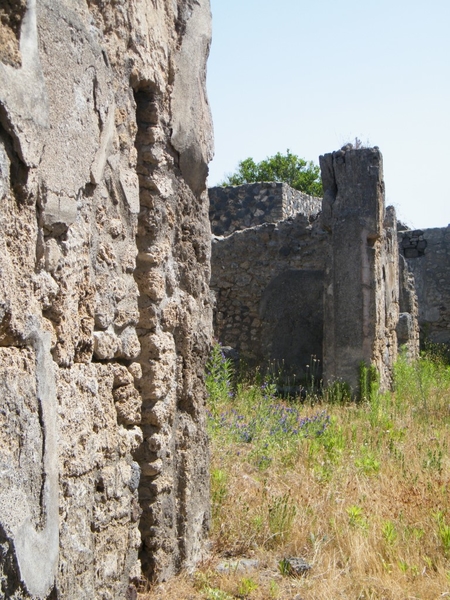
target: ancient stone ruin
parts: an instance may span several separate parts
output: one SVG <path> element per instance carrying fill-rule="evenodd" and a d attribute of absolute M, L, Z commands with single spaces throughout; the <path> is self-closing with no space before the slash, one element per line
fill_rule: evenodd
<path fill-rule="evenodd" d="M 134 597 L 129 585 L 143 573 L 163 579 L 202 558 L 209 520 L 208 450 L 205 432 L 203 371 L 211 340 L 210 271 L 210 238 L 205 181 L 212 148 L 210 112 L 205 94 L 205 66 L 210 44 L 210 10 L 208 0 L 102 2 L 97 0 L 20 0 L 0 4 L 0 388 L 0 598 L 36 598 L 97 599 Z"/>
<path fill-rule="evenodd" d="M 205 93 L 205 66 L 211 40 L 209 0 L 59 0 L 17 0 L 0 4 L 0 574 L 0 599 L 135 599 L 135 584 L 142 574 L 162 580 L 197 563 L 204 555 L 209 523 L 209 482 L 203 372 L 212 337 L 212 302 L 209 288 L 211 243 L 206 178 L 212 147 L 210 111 Z M 214 232 L 212 285 L 216 295 L 215 327 L 218 337 L 251 361 L 279 360 L 299 379 L 314 354 L 318 373 L 328 381 L 341 377 L 356 386 L 360 361 L 377 366 L 383 386 L 389 386 L 399 343 L 414 357 L 418 347 L 417 292 L 421 327 L 436 341 L 447 341 L 450 328 L 449 229 L 398 233 L 393 209 L 385 209 L 381 155 L 377 149 L 354 150 L 350 146 L 321 158 L 325 200 L 304 196 L 279 183 L 211 190 L 211 213 Z"/>
<path fill-rule="evenodd" d="M 398 354 L 399 345 L 404 345 L 410 356 L 417 356 L 419 336 L 415 290 L 403 256 L 399 256 L 395 210 L 391 207 L 385 208 L 382 157 L 378 148 L 354 149 L 347 145 L 340 150 L 320 157 L 324 194 L 323 202 L 295 192 L 283 184 L 256 184 L 210 190 L 210 215 L 213 233 L 211 287 L 215 294 L 215 332 L 221 342 L 238 350 L 242 358 L 251 364 L 276 363 L 294 383 L 312 376 L 323 378 L 327 383 L 343 379 L 357 391 L 361 363 L 377 368 L 382 389 L 389 387 L 392 381 L 392 368 Z"/>
<path fill-rule="evenodd" d="M 423 339 L 439 344 L 450 346 L 450 225 L 442 228 L 435 228 L 420 230 L 405 230 L 399 231 L 399 242 L 400 252 L 405 258 L 408 268 L 414 279 L 415 290 L 417 294 L 419 313 L 418 317 Z"/>

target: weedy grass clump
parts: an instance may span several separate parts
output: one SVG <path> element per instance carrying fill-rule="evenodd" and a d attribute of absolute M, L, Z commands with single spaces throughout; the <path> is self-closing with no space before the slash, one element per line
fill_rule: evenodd
<path fill-rule="evenodd" d="M 432 600 L 450 595 L 450 367 L 438 352 L 423 356 L 413 365 L 401 357 L 395 368 L 394 392 L 380 394 L 374 370 L 361 370 L 361 393 L 358 401 L 352 401 L 349 387 L 338 381 L 318 395 L 312 388 L 305 398 L 279 398 L 273 380 L 248 377 L 235 382 L 231 365 L 216 346 L 208 367 L 207 383 L 209 394 L 208 428 L 211 442 L 212 554 L 210 561 L 199 569 L 194 577 L 179 577 L 184 587 L 175 592 L 158 597 L 158 587 L 154 588 L 152 598 L 211 598 L 288 599 L 297 596 L 303 600 L 358 599 L 402 600 L 409 598 Z M 249 573 L 239 570 L 217 571 L 215 567 L 220 560 L 238 560 L 244 558 L 256 559 L 259 566 Z M 280 567 L 288 557 L 301 557 L 312 567 L 305 575 L 294 577 Z"/>

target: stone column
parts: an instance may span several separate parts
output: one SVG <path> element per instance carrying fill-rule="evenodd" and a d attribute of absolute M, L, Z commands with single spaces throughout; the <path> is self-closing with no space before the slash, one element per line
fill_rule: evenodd
<path fill-rule="evenodd" d="M 382 156 L 378 148 L 353 149 L 350 144 L 340 150 L 320 157 L 320 163 L 324 188 L 323 219 L 324 226 L 330 233 L 330 253 L 325 276 L 325 292 L 324 305 L 325 315 L 323 359 L 324 363 L 324 381 L 328 384 L 337 379 L 347 381 L 355 392 L 358 388 L 360 364 L 375 365 L 379 371 L 381 387 L 389 386 L 392 364 L 396 354 L 395 326 L 398 320 L 398 275 L 391 271 L 396 268 L 397 262 L 388 257 L 393 250 L 391 227 L 396 228 L 394 209 L 389 212 L 389 228 L 384 225 L 385 213 Z"/>

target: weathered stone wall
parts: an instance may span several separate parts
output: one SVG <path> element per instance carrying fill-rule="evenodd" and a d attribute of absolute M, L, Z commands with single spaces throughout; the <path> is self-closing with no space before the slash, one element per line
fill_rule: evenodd
<path fill-rule="evenodd" d="M 139 549 L 146 574 L 166 577 L 201 558 L 209 520 L 207 454 L 204 420 L 203 364 L 210 344 L 209 265 L 209 230 L 205 181 L 212 146 L 209 109 L 205 96 L 205 64 L 210 42 L 209 0 L 101 2 L 94 0 L 30 0 L 2 5 L 0 35 L 0 382 L 1 392 L 0 485 L 0 598 L 125 598 L 130 579 L 140 575 Z"/>
<path fill-rule="evenodd" d="M 310 196 L 294 189 L 284 183 L 266 183 L 265 182 L 238 186 L 214 187 L 209 189 L 210 206 L 209 215 L 213 235 L 229 235 L 235 231 L 267 223 L 273 223 L 293 217 L 300 213 L 309 217 L 315 217 L 321 209 L 321 199 Z"/>
<path fill-rule="evenodd" d="M 399 251 L 399 319 L 396 329 L 398 346 L 403 350 L 406 350 L 406 354 L 409 359 L 414 360 L 418 358 L 420 346 L 420 335 L 419 320 L 418 299 L 414 276 L 412 274 L 403 255 Z"/>
<path fill-rule="evenodd" d="M 269 361 L 284 362 L 284 368 L 290 375 L 305 376 L 312 353 L 321 361 L 322 348 L 323 308 L 322 304 L 323 282 L 328 236 L 317 221 L 310 223 L 308 218 L 300 214 L 296 218 L 278 223 L 265 224 L 236 232 L 225 238 L 213 238 L 211 287 L 216 296 L 215 327 L 216 336 L 225 345 L 235 347 L 249 363 L 262 364 Z"/>
<path fill-rule="evenodd" d="M 378 148 L 356 149 L 349 146 L 337 151 L 320 157 L 324 195 L 322 216 L 324 227 L 331 231 L 330 253 L 326 271 L 325 311 L 327 318 L 324 341 L 324 377 L 326 382 L 331 382 L 339 378 L 345 380 L 356 390 L 358 384 L 360 363 L 377 366 L 382 388 L 388 387 L 397 353 L 396 329 L 399 311 L 399 285 L 397 237 L 395 213 L 392 207 L 385 212 L 382 158 Z"/>
<path fill-rule="evenodd" d="M 361 363 L 375 366 L 380 376 L 381 388 L 387 388 L 392 382 L 392 368 L 397 356 L 398 345 L 405 345 L 409 356 L 416 357 L 418 348 L 417 302 L 411 277 L 398 250 L 396 216 L 392 206 L 385 209 L 382 158 L 378 149 L 357 149 L 348 146 L 320 158 L 325 195 L 321 214 L 314 216 L 308 196 L 304 206 L 297 205 L 297 217 L 229 233 L 235 227 L 243 228 L 255 220 L 244 207 L 260 210 L 257 219 L 277 220 L 284 212 L 280 194 L 261 204 L 261 194 L 271 189 L 257 184 L 232 188 L 214 188 L 211 192 L 213 226 L 229 235 L 213 238 L 211 286 L 217 296 L 214 323 L 216 336 L 224 345 L 235 347 L 246 362 L 261 364 L 276 361 L 292 379 L 301 379 L 312 372 L 318 377 L 323 373 L 326 383 L 345 379 L 357 393 Z M 227 212 L 225 201 L 228 196 L 230 208 Z M 257 194 L 253 201 L 248 197 Z"/>
<path fill-rule="evenodd" d="M 411 231 L 403 231 L 399 233 L 399 244 L 409 269 L 414 276 L 416 293 L 418 297 L 419 319 L 422 339 L 438 343 L 450 344 L 450 225 L 446 227 Z"/>

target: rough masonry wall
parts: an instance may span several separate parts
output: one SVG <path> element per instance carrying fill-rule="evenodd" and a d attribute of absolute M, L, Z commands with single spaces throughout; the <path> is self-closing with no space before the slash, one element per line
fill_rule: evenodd
<path fill-rule="evenodd" d="M 228 235 L 235 231 L 267 223 L 273 223 L 293 217 L 300 213 L 309 217 L 315 217 L 321 209 L 321 199 L 310 196 L 292 188 L 288 184 L 275 182 L 269 183 L 263 182 L 238 186 L 214 187 L 209 189 L 210 208 L 209 213 L 213 235 Z"/>
<path fill-rule="evenodd" d="M 450 225 L 446 227 L 411 231 L 402 231 L 399 235 L 399 244 L 409 269 L 414 276 L 416 292 L 418 297 L 419 319 L 422 341 L 428 340 L 437 343 L 450 344 Z"/>
<path fill-rule="evenodd" d="M 405 259 L 399 248 L 399 319 L 396 329 L 398 345 L 402 352 L 406 350 L 407 357 L 411 360 L 417 359 L 419 355 L 420 343 L 420 335 L 418 301 L 417 293 L 414 276 L 411 272 Z"/>
<path fill-rule="evenodd" d="M 349 145 L 338 151 L 320 157 L 324 194 L 322 218 L 324 227 L 332 233 L 326 271 L 324 304 L 326 319 L 324 342 L 324 377 L 327 384 L 341 378 L 357 390 L 361 362 L 377 367 L 382 388 L 388 387 L 391 381 L 392 369 L 397 353 L 396 329 L 399 312 L 399 284 L 397 234 L 395 212 L 391 207 L 385 212 L 382 158 L 378 148 L 354 149 Z"/>
<path fill-rule="evenodd" d="M 246 362 L 263 365 L 273 361 L 297 384 L 306 376 L 324 377 L 325 383 L 330 384 L 337 380 L 346 381 L 358 394 L 361 363 L 375 367 L 379 375 L 381 388 L 386 390 L 392 383 L 393 368 L 400 345 L 405 347 L 409 358 L 417 358 L 419 345 L 418 306 L 413 277 L 403 256 L 399 252 L 396 215 L 392 206 L 385 209 L 382 158 L 378 148 L 355 149 L 349 144 L 340 150 L 320 157 L 324 195 L 321 213 L 314 212 L 321 200 L 306 197 L 304 206 L 299 200 L 296 217 L 271 222 L 288 212 L 278 183 L 210 189 L 212 226 L 226 235 L 213 237 L 211 286 L 216 296 L 214 320 L 215 334 L 224 345 L 234 347 Z M 257 220 L 267 219 L 267 224 L 245 227 Z M 262 202 L 261 197 L 271 189 L 271 195 Z M 443 259 L 438 274 L 445 268 Z M 439 245 L 439 252 L 445 254 L 444 248 Z"/>
<path fill-rule="evenodd" d="M 226 238 L 214 237 L 212 245 L 212 268 L 211 287 L 216 297 L 216 307 L 214 321 L 215 334 L 223 344 L 237 349 L 243 359 L 249 363 L 262 365 L 274 361 L 284 368 L 285 373 L 300 379 L 307 374 L 312 354 L 321 360 L 323 327 L 323 273 L 325 265 L 328 236 L 318 221 L 311 223 L 308 218 L 300 214 L 296 218 L 277 223 L 270 223 L 235 232 Z"/>
<path fill-rule="evenodd" d="M 125 598 L 130 579 L 140 577 L 139 549 L 146 574 L 163 578 L 201 558 L 209 518 L 206 438 L 204 424 L 202 371 L 210 340 L 209 269 L 209 231 L 205 180 L 212 147 L 209 109 L 205 96 L 205 64 L 210 42 L 209 0 L 102 2 L 94 0 L 30 0 L 5 4 L 0 10 L 0 384 L 2 397 L 0 415 L 0 598 Z"/>

